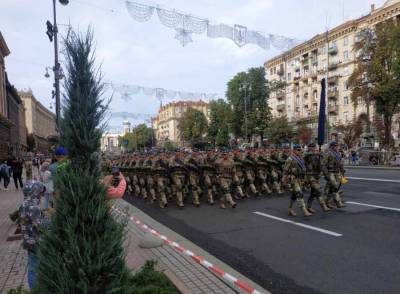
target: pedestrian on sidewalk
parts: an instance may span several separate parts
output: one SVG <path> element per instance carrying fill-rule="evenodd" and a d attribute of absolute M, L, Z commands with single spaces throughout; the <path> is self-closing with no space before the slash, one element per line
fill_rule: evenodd
<path fill-rule="evenodd" d="M 46 160 L 41 166 L 40 170 L 41 172 L 41 179 L 42 181 L 45 186 L 46 190 L 44 194 L 44 201 L 43 208 L 45 209 L 49 208 L 49 204 L 52 200 L 53 188 L 53 180 L 51 172 L 49 169 L 50 165 L 50 160 Z"/>
<path fill-rule="evenodd" d="M 33 182 L 25 185 L 23 191 L 24 199 L 20 209 L 20 213 L 22 234 L 24 238 L 23 241 L 23 248 L 27 250 L 28 256 L 28 283 L 31 290 L 34 288 L 35 282 L 35 271 L 38 264 L 37 255 L 37 244 L 40 240 L 40 233 L 45 226 L 45 221 L 40 206 L 40 201 L 45 189 L 44 185 L 40 182 Z"/>
<path fill-rule="evenodd" d="M 7 161 L 3 161 L 0 165 L 0 180 L 1 178 L 3 180 L 3 184 L 4 190 L 8 190 L 8 185 L 10 181 L 10 176 L 11 176 L 10 172 L 10 168 L 7 164 Z"/>
<path fill-rule="evenodd" d="M 14 180 L 14 184 L 17 191 L 20 187 L 22 190 L 23 186 L 22 175 L 23 169 L 23 165 L 22 160 L 18 158 L 18 160 L 14 155 L 11 160 L 11 167 L 12 175 Z M 18 185 L 19 182 L 19 187 Z"/>

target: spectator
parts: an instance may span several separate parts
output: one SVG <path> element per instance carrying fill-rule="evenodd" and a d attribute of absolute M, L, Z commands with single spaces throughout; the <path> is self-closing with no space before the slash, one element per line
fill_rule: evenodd
<path fill-rule="evenodd" d="M 49 169 L 50 165 L 50 160 L 45 160 L 47 161 L 43 162 L 40 169 L 42 177 L 41 180 L 42 180 L 44 185 L 45 185 L 46 190 L 44 194 L 44 203 L 43 208 L 46 209 L 49 207 L 49 203 L 50 203 L 52 199 L 53 189 L 53 180 L 52 175 Z"/>
<path fill-rule="evenodd" d="M 10 181 L 10 167 L 8 166 L 6 161 L 2 161 L 4 162 L 0 164 L 0 179 L 4 180 L 3 181 L 3 184 L 4 190 L 8 191 L 8 185 Z"/>
<path fill-rule="evenodd" d="M 15 156 L 13 156 L 11 160 L 11 168 L 12 174 L 14 181 L 15 188 L 18 190 L 19 187 L 20 187 L 22 190 L 23 186 L 22 175 L 23 169 L 23 165 L 22 160 L 15 158 Z M 18 182 L 20 186 L 18 187 Z"/>
<path fill-rule="evenodd" d="M 40 206 L 40 199 L 45 189 L 44 185 L 39 182 L 31 182 L 33 183 L 26 184 L 23 190 L 24 199 L 20 209 L 20 213 L 22 234 L 24 238 L 23 241 L 23 248 L 27 250 L 28 254 L 28 283 L 31 290 L 33 289 L 35 282 L 35 270 L 37 266 L 37 259 L 36 255 L 37 251 L 37 244 L 40 239 L 40 234 L 45 223 L 43 215 Z"/>
<path fill-rule="evenodd" d="M 107 188 L 106 197 L 109 199 L 115 199 L 122 198 L 125 192 L 126 188 L 126 181 L 124 177 L 120 171 L 118 175 L 119 176 L 113 175 L 108 175 L 101 180 L 101 183 Z"/>
<path fill-rule="evenodd" d="M 358 163 L 358 159 L 357 152 L 353 150 L 351 152 L 351 157 L 352 165 L 357 165 Z"/>

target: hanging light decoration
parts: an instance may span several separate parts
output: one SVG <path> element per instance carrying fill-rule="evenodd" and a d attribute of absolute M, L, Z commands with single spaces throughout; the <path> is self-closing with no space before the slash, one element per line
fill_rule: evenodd
<path fill-rule="evenodd" d="M 156 4 L 148 4 L 131 1 L 126 1 L 126 7 L 131 17 L 138 22 L 146 22 L 150 20 L 156 10 L 159 21 L 165 26 L 176 31 L 175 37 L 184 47 L 189 43 L 193 42 L 192 34 L 202 34 L 206 33 L 206 36 L 210 38 L 224 38 L 231 39 L 237 46 L 241 47 L 250 44 L 254 44 L 265 50 L 269 50 L 271 46 L 278 50 L 287 50 L 302 42 L 302 41 L 277 35 L 263 33 L 258 31 L 250 30 L 245 26 L 236 24 L 232 26 L 225 24 L 212 24 L 208 19 L 196 17 L 186 13 L 180 12 L 174 9 L 169 9 L 163 8 Z"/>

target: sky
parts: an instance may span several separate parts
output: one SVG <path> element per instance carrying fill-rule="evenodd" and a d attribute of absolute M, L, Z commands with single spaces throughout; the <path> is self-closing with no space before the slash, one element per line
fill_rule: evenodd
<path fill-rule="evenodd" d="M 74 30 L 86 31 L 89 26 L 94 30 L 96 49 L 96 62 L 101 68 L 105 81 L 117 84 L 130 84 L 192 92 L 217 93 L 225 93 L 227 82 L 237 73 L 252 67 L 262 66 L 266 60 L 280 53 L 276 50 L 264 50 L 252 44 L 239 48 L 230 39 L 208 39 L 205 34 L 192 36 L 193 42 L 184 47 L 174 38 L 175 32 L 161 24 L 155 14 L 149 22 L 137 22 L 131 18 L 127 11 L 124 0 L 71 0 L 68 6 L 57 5 L 59 32 L 64 36 L 69 23 Z M 306 40 L 347 20 L 357 18 L 369 12 L 371 3 L 375 3 L 376 7 L 382 6 L 385 0 L 227 0 L 156 0 L 147 3 L 157 4 L 211 20 L 215 23 L 238 24 L 246 26 L 250 30 L 254 30 Z M 46 35 L 46 20 L 52 20 L 52 0 L 0 0 L 0 29 L 11 52 L 5 62 L 9 80 L 18 89 L 31 89 L 38 100 L 49 109 L 52 100 L 51 95 L 53 80 L 52 71 L 50 79 L 44 76 L 46 67 L 52 67 L 54 63 L 53 45 Z M 125 101 L 110 89 L 105 94 L 113 97 L 110 108 L 109 123 L 110 130 L 121 127 L 124 117 L 114 114 L 124 112 L 136 114 L 156 115 L 160 102 L 152 96 L 136 95 L 129 101 Z M 141 122 L 125 116 L 134 124 Z"/>

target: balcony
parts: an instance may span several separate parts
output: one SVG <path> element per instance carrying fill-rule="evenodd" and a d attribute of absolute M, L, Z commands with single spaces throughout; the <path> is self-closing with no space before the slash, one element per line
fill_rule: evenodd
<path fill-rule="evenodd" d="M 300 65 L 296 65 L 294 68 L 296 72 L 300 71 Z"/>
<path fill-rule="evenodd" d="M 338 94 L 338 90 L 336 88 L 334 89 L 328 89 L 328 98 L 336 98 Z"/>
<path fill-rule="evenodd" d="M 314 65 L 318 63 L 318 57 L 317 56 L 313 56 L 311 59 L 311 63 Z"/>
<path fill-rule="evenodd" d="M 338 49 L 337 46 L 331 46 L 333 47 L 329 47 L 328 52 L 330 55 L 335 55 L 338 53 Z"/>
<path fill-rule="evenodd" d="M 316 79 L 318 76 L 318 74 L 316 70 L 313 70 L 309 72 L 309 77 L 313 79 Z"/>
<path fill-rule="evenodd" d="M 334 62 L 330 62 L 328 68 L 329 70 L 333 70 L 337 69 L 339 62 L 335 61 Z"/>
<path fill-rule="evenodd" d="M 276 94 L 276 99 L 280 100 L 284 98 L 285 96 L 285 92 L 280 90 L 281 91 L 277 91 Z"/>
<path fill-rule="evenodd" d="M 310 73 L 304 73 L 304 74 L 301 79 L 302 79 L 303 82 L 308 82 L 309 74 Z"/>
<path fill-rule="evenodd" d="M 286 108 L 286 104 L 284 103 L 280 103 L 282 104 L 277 104 L 277 111 L 280 112 L 285 112 Z"/>
<path fill-rule="evenodd" d="M 338 105 L 328 105 L 328 112 L 333 114 L 337 114 L 339 109 Z"/>
<path fill-rule="evenodd" d="M 328 77 L 328 84 L 337 84 L 338 82 L 338 77 L 339 76 L 336 75 Z"/>
<path fill-rule="evenodd" d="M 285 72 L 284 69 L 278 69 L 277 71 L 277 75 L 282 76 L 286 73 Z"/>
<path fill-rule="evenodd" d="M 301 61 L 303 65 L 307 65 L 309 62 L 310 58 L 307 56 L 308 57 L 303 57 Z"/>

